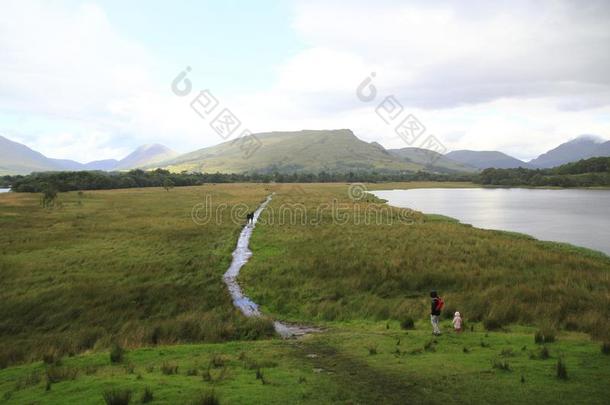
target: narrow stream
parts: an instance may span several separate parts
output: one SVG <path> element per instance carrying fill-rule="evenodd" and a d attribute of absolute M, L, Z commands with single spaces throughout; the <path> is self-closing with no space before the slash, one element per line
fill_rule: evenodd
<path fill-rule="evenodd" d="M 252 223 L 246 224 L 242 230 L 238 239 L 236 247 L 232 254 L 233 259 L 228 269 L 224 274 L 223 279 L 228 288 L 234 304 L 246 317 L 258 317 L 262 315 L 257 304 L 244 295 L 237 281 L 237 278 L 241 269 L 248 261 L 252 255 L 252 251 L 248 247 L 250 238 L 260 215 L 272 199 L 273 193 L 266 198 L 266 199 L 258 208 L 255 212 Z M 276 332 L 283 338 L 289 338 L 302 336 L 309 333 L 318 331 L 318 329 L 299 325 L 288 324 L 278 321 L 274 321 L 274 327 Z"/>

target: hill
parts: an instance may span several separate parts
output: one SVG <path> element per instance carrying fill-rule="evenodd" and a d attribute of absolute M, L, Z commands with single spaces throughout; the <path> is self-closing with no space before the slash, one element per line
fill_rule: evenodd
<path fill-rule="evenodd" d="M 461 150 L 446 153 L 445 157 L 465 165 L 475 167 L 479 169 L 494 168 L 507 168 L 528 167 L 527 163 L 501 152 L 495 151 L 483 151 Z"/>
<path fill-rule="evenodd" d="M 590 135 L 583 135 L 568 142 L 564 143 L 532 160 L 528 164 L 533 167 L 542 168 L 549 168 L 576 161 L 593 157 L 605 157 L 610 156 L 610 141 L 605 141 L 601 138 Z"/>
<path fill-rule="evenodd" d="M 362 171 L 367 170 L 390 171 L 417 171 L 423 169 L 423 165 L 400 159 L 377 145 L 360 140 L 348 128 L 338 130 L 306 130 L 294 132 L 274 132 L 255 134 L 254 138 L 258 140 L 260 147 L 249 156 L 242 146 L 247 144 L 242 140 L 225 142 L 218 145 L 198 150 L 155 165 L 174 171 L 236 172 L 279 172 Z"/>
<path fill-rule="evenodd" d="M 178 155 L 178 154 L 166 146 L 159 144 L 151 144 L 149 145 L 144 145 L 139 147 L 133 152 L 118 162 L 112 170 L 124 170 L 138 168 L 157 163 L 158 162 L 170 159 Z"/>
<path fill-rule="evenodd" d="M 58 170 L 62 167 L 60 163 L 46 157 L 42 154 L 33 150 L 22 144 L 10 140 L 0 135 L 0 175 L 13 174 L 27 174 L 33 171 L 41 171 Z"/>
<path fill-rule="evenodd" d="M 0 175 L 25 175 L 33 172 L 54 171 L 70 171 L 99 170 L 108 171 L 133 169 L 148 165 L 177 156 L 176 152 L 160 144 L 144 145 L 139 147 L 133 152 L 121 160 L 110 159 L 81 163 L 73 160 L 50 158 L 22 144 L 0 136 Z"/>
<path fill-rule="evenodd" d="M 432 169 L 435 171 L 460 172 L 469 173 L 477 172 L 478 168 L 455 161 L 446 156 L 434 151 L 412 147 L 408 147 L 400 149 L 389 149 L 388 152 L 397 157 L 422 165 L 428 169 Z"/>

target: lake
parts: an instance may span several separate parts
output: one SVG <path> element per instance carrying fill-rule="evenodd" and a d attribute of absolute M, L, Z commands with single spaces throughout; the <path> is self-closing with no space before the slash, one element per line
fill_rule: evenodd
<path fill-rule="evenodd" d="M 445 215 L 480 228 L 512 231 L 528 234 L 538 239 L 563 242 L 600 251 L 610 255 L 610 190 L 593 190 L 571 189 L 553 190 L 531 189 L 492 189 L 471 188 L 467 189 L 422 189 L 373 191 L 372 194 L 387 200 L 390 205 L 417 210 L 425 213 Z"/>
<path fill-rule="evenodd" d="M 0 193 L 7 192 L 11 191 L 10 190 L 9 188 L 0 188 Z"/>

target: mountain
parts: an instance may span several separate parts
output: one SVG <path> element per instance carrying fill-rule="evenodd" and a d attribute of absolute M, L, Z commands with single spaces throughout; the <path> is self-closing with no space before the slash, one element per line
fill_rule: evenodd
<path fill-rule="evenodd" d="M 27 174 L 33 171 L 41 171 L 58 170 L 62 167 L 58 162 L 48 158 L 42 154 L 33 150 L 22 144 L 10 140 L 0 135 L 0 174 Z"/>
<path fill-rule="evenodd" d="M 498 151 L 483 151 L 461 150 L 446 153 L 445 157 L 462 164 L 480 169 L 491 168 L 507 168 L 528 167 L 528 164 L 520 160 Z"/>
<path fill-rule="evenodd" d="M 359 139 L 348 128 L 338 130 L 307 130 L 292 132 L 272 132 L 256 134 L 185 154 L 149 167 L 163 167 L 173 171 L 238 172 L 291 172 L 348 171 L 369 170 L 415 171 L 423 169 L 422 165 L 400 159 L 390 153 L 380 145 L 368 143 Z"/>
<path fill-rule="evenodd" d="M 110 159 L 82 163 L 67 159 L 57 159 L 49 158 L 38 152 L 24 145 L 0 136 L 0 175 L 27 174 L 38 171 L 65 171 L 98 170 L 108 171 L 117 170 L 126 170 L 140 167 L 177 156 L 177 153 L 162 145 L 157 144 L 141 146 L 122 160 Z"/>
<path fill-rule="evenodd" d="M 119 162 L 118 160 L 114 159 L 108 159 L 104 160 L 93 161 L 85 164 L 83 164 L 83 170 L 94 170 L 111 171 L 115 169 Z"/>
<path fill-rule="evenodd" d="M 401 159 L 405 159 L 414 163 L 420 164 L 432 171 L 443 172 L 460 172 L 469 173 L 478 172 L 478 168 L 457 162 L 439 153 L 430 150 L 413 147 L 407 147 L 400 149 L 389 149 L 388 152 Z"/>
<path fill-rule="evenodd" d="M 593 157 L 605 157 L 610 156 L 610 141 L 606 141 L 598 137 L 590 135 L 582 135 L 570 141 L 564 143 L 532 160 L 528 163 L 532 166 L 538 168 L 549 168 L 576 161 Z"/>
<path fill-rule="evenodd" d="M 167 160 L 177 156 L 178 154 L 164 145 L 156 144 L 152 144 L 148 145 L 144 145 L 139 147 L 133 152 L 123 159 L 119 161 L 113 169 L 114 170 L 127 170 L 152 165 L 161 161 Z"/>

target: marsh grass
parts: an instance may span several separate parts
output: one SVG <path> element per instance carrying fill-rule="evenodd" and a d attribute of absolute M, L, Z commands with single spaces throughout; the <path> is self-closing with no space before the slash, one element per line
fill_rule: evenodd
<path fill-rule="evenodd" d="M 35 195 L 16 193 L 0 197 L 0 228 L 11 230 L 0 234 L 0 274 L 3 284 L 0 294 L 0 320 L 0 367 L 40 359 L 49 351 L 60 357 L 89 350 L 109 349 L 114 341 L 129 349 L 145 345 L 172 344 L 182 342 L 218 342 L 237 339 L 258 339 L 274 335 L 269 320 L 246 320 L 233 306 L 221 277 L 228 266 L 241 224 L 232 222 L 230 210 L 235 204 L 244 203 L 252 211 L 269 191 L 259 185 L 226 184 L 179 188 L 167 192 L 160 188 L 118 190 L 60 193 L 56 199 L 63 204 L 44 210 Z M 190 220 L 193 205 L 204 202 L 204 195 L 211 195 L 213 209 L 222 204 L 228 204 L 216 221 L 199 225 Z"/>

